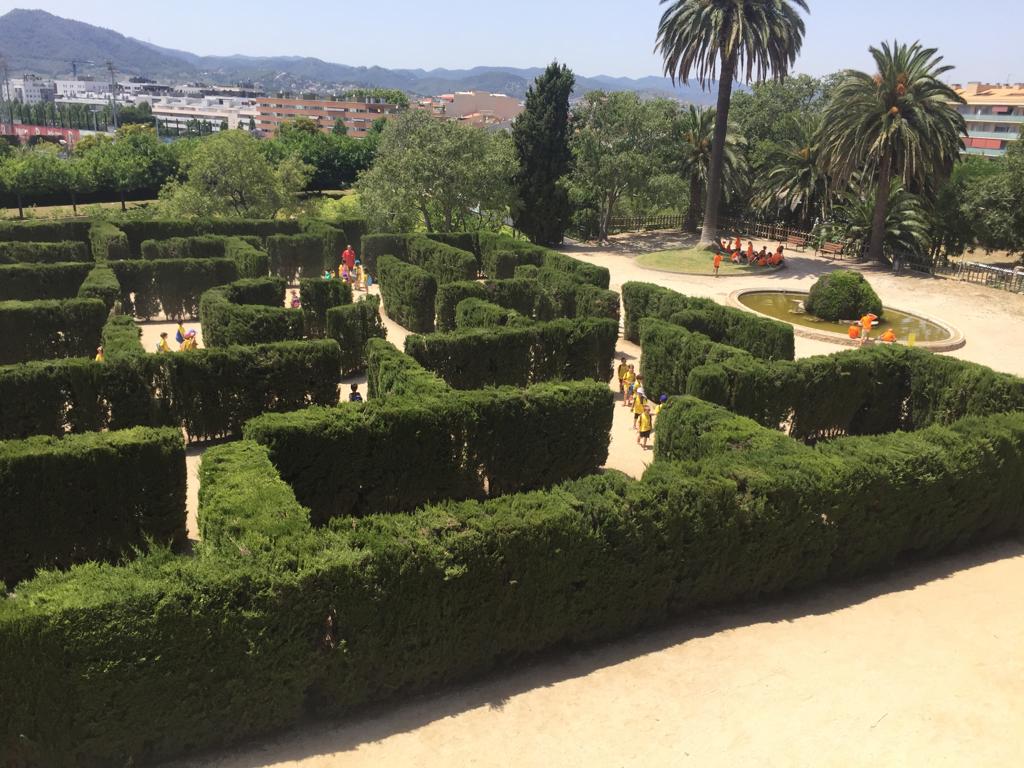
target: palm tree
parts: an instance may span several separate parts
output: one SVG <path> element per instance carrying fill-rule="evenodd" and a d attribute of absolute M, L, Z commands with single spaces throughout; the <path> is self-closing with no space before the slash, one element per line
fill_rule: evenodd
<path fill-rule="evenodd" d="M 942 65 L 936 49 L 924 49 L 918 41 L 910 45 L 895 43 L 869 48 L 878 70 L 874 76 L 853 69 L 845 72 L 824 112 L 823 147 L 831 167 L 840 182 L 850 178 L 855 171 L 867 168 L 878 180 L 868 258 L 882 260 L 891 185 L 888 181 L 895 176 L 914 189 L 926 190 L 949 172 L 963 147 L 961 136 L 966 134 L 965 121 L 953 105 L 964 103 L 954 90 L 938 79 L 953 67 Z"/>
<path fill-rule="evenodd" d="M 883 255 L 890 257 L 904 253 L 919 255 L 927 250 L 929 228 L 928 217 L 919 198 L 905 190 L 900 178 L 893 178 L 888 184 L 886 215 L 881 228 L 876 227 L 874 217 L 878 193 L 874 185 L 848 192 L 835 210 L 834 221 L 828 226 L 826 236 L 831 240 L 844 243 L 847 252 L 853 254 L 863 253 L 872 243 L 876 232 L 880 231 Z"/>
<path fill-rule="evenodd" d="M 755 205 L 763 209 L 787 209 L 792 212 L 798 212 L 800 226 L 806 230 L 810 227 L 812 213 L 821 218 L 826 218 L 830 200 L 830 180 L 822 162 L 819 138 L 821 119 L 819 115 L 807 114 L 792 118 L 795 137 L 774 148 L 767 156 L 763 173 L 759 178 L 756 185 Z"/>
<path fill-rule="evenodd" d="M 678 158 L 680 174 L 689 184 L 689 202 L 683 228 L 687 232 L 696 231 L 702 196 L 707 188 L 712 152 L 716 114 L 714 109 L 691 106 L 679 114 L 676 133 L 682 150 Z M 726 189 L 731 190 L 739 176 L 740 158 L 736 150 L 740 142 L 734 134 L 728 132 L 723 155 L 723 175 Z"/>
<path fill-rule="evenodd" d="M 734 79 L 744 75 L 747 82 L 766 79 L 770 75 L 780 80 L 787 75 L 802 45 L 805 27 L 796 7 L 809 11 L 806 0 L 661 0 L 672 5 L 664 12 L 659 26 L 656 49 L 662 54 L 665 72 L 675 81 L 688 82 L 692 73 L 704 88 L 718 75 L 718 91 L 715 128 L 708 178 L 707 200 L 700 244 L 711 245 L 717 238 L 718 207 L 720 203 L 729 110 Z"/>

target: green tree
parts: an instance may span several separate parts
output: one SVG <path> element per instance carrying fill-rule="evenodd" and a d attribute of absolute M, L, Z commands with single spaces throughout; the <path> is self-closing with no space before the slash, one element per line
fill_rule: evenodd
<path fill-rule="evenodd" d="M 929 242 L 929 220 L 919 198 L 906 191 L 901 180 L 897 177 L 888 182 L 886 217 L 881 228 L 881 240 L 882 252 L 887 259 L 906 254 L 919 255 L 927 250 Z M 865 189 L 849 191 L 835 209 L 833 220 L 826 228 L 826 236 L 831 240 L 844 243 L 848 253 L 861 254 L 868 250 L 873 242 L 876 230 L 875 215 L 875 205 L 878 195 L 874 185 L 869 185 Z"/>
<path fill-rule="evenodd" d="M 65 162 L 67 187 L 70 194 L 74 214 L 77 215 L 78 195 L 94 191 L 96 187 L 96 182 L 89 163 L 80 157 L 74 156 Z"/>
<path fill-rule="evenodd" d="M 1010 144 L 1005 156 L 995 161 L 984 161 L 987 173 L 977 173 L 966 182 L 960 206 L 961 215 L 974 223 L 973 237 L 976 244 L 987 250 L 1005 250 L 1012 254 L 1024 254 L 1024 141 L 1019 140 Z"/>
<path fill-rule="evenodd" d="M 348 130 L 343 120 L 339 118 L 340 119 L 336 119 L 332 128 L 332 134 L 338 136 L 348 136 Z"/>
<path fill-rule="evenodd" d="M 513 144 L 507 134 L 493 134 L 454 122 L 438 120 L 421 111 L 412 111 L 388 121 L 382 135 L 373 167 L 361 175 L 357 184 L 362 208 L 366 213 L 371 226 L 379 231 L 410 231 L 422 224 L 429 232 L 448 232 L 469 229 L 501 227 L 515 195 L 512 180 L 516 164 Z"/>
<path fill-rule="evenodd" d="M 587 94 L 574 110 L 571 143 L 575 165 L 567 183 L 573 201 L 597 213 L 596 234 L 601 241 L 607 239 L 612 218 L 618 206 L 629 197 L 645 198 L 651 194 L 653 179 L 662 173 L 667 166 L 673 127 L 672 105 L 665 100 L 641 101 L 637 94 L 630 92 L 607 93 L 595 91 Z"/>
<path fill-rule="evenodd" d="M 687 209 L 683 229 L 689 232 L 696 231 L 709 176 L 716 118 L 715 110 L 691 105 L 682 110 L 677 120 L 676 134 L 679 150 L 677 162 L 681 176 L 687 183 L 689 192 Z M 739 175 L 742 165 L 738 149 L 740 142 L 735 134 L 727 133 L 723 159 L 723 189 L 728 193 L 740 186 Z"/>
<path fill-rule="evenodd" d="M 0 174 L 5 188 L 16 196 L 19 213 L 19 218 L 24 218 L 24 200 L 55 194 L 60 192 L 66 188 L 66 172 L 65 163 L 59 156 L 59 150 L 54 144 L 42 143 L 34 147 L 19 148 L 5 158 L 0 165 Z"/>
<path fill-rule="evenodd" d="M 778 79 L 784 78 L 794 63 L 802 45 L 805 27 L 796 7 L 808 11 L 806 0 L 661 0 L 672 3 L 662 16 L 657 37 L 657 48 L 663 56 L 665 72 L 675 79 L 687 83 L 692 73 L 705 87 L 718 75 L 718 88 L 715 130 L 708 176 L 707 197 L 701 243 L 710 246 L 717 240 L 718 211 L 721 198 L 730 105 L 734 79 L 745 76 L 746 82 L 765 80 L 770 75 Z"/>
<path fill-rule="evenodd" d="M 175 171 L 173 157 L 167 146 L 161 143 L 153 127 L 142 125 L 126 125 L 119 129 L 113 138 L 103 136 L 89 137 L 80 141 L 74 152 L 88 164 L 90 174 L 99 189 L 116 192 L 120 199 L 122 210 L 126 210 L 126 195 L 143 190 L 157 190 Z"/>
<path fill-rule="evenodd" d="M 533 242 L 545 245 L 561 244 L 571 216 L 571 204 L 562 180 L 570 170 L 572 154 L 569 144 L 569 99 L 575 84 L 575 76 L 569 67 L 553 62 L 527 91 L 524 110 L 516 119 L 511 130 L 519 166 L 515 181 L 518 198 L 516 225 Z"/>
<path fill-rule="evenodd" d="M 823 148 L 831 169 L 841 183 L 863 168 L 868 168 L 878 180 L 869 255 L 871 260 L 884 260 L 891 178 L 900 178 L 907 186 L 926 191 L 938 188 L 937 181 L 947 176 L 963 147 L 961 137 L 966 133 L 964 119 L 953 105 L 964 103 L 954 90 L 939 79 L 953 67 L 942 65 L 936 50 L 922 47 L 920 43 L 907 44 L 896 43 L 869 48 L 878 70 L 874 76 L 850 69 L 844 73 L 825 111 Z"/>
<path fill-rule="evenodd" d="M 294 156 L 285 157 L 275 167 L 259 148 L 259 141 L 244 131 L 230 130 L 221 132 L 197 142 L 193 149 L 181 158 L 183 180 L 174 180 L 165 185 L 160 194 L 162 208 L 172 215 L 191 216 L 224 216 L 246 218 L 272 218 L 280 212 L 295 210 L 299 193 L 305 185 L 311 169 Z"/>
<path fill-rule="evenodd" d="M 757 175 L 755 202 L 763 210 L 797 213 L 799 225 L 805 230 L 810 229 L 813 215 L 823 220 L 827 218 L 828 208 L 830 201 L 830 180 L 824 166 L 820 145 L 821 115 L 803 114 L 783 122 L 790 122 L 795 139 L 788 139 L 771 151 Z"/>

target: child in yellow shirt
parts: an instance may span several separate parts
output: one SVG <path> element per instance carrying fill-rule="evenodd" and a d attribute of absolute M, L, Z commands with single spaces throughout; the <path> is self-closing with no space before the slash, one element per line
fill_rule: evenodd
<path fill-rule="evenodd" d="M 651 411 L 650 407 L 644 406 L 643 410 L 639 415 L 639 426 L 637 442 L 643 449 L 647 449 L 650 436 L 653 427 Z"/>

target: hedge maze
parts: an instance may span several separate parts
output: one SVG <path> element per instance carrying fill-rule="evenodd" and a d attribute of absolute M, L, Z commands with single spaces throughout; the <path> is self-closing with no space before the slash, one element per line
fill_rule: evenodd
<path fill-rule="evenodd" d="M 609 384 L 620 306 L 602 269 L 499 235 L 366 235 L 361 253 L 379 282 L 388 315 L 421 324 L 402 352 L 383 339 L 376 305 L 326 281 L 301 279 L 354 239 L 341 227 L 316 261 L 310 240 L 331 223 L 271 223 L 219 233 L 214 225 L 163 222 L 147 231 L 35 230 L 35 241 L 106 244 L 100 269 L 117 261 L 221 260 L 212 236 L 254 249 L 273 238 L 302 238 L 276 248 L 261 275 L 246 274 L 202 291 L 197 307 L 210 348 L 192 354 L 146 355 L 129 318 L 116 314 L 88 332 L 108 346 L 105 363 L 67 355 L 0 367 L 0 437 L 0 493 L 17 500 L 0 522 L 17 535 L 0 547 L 0 566 L 11 593 L 0 601 L 0 751 L 12 765 L 97 766 L 162 759 L 288 726 L 311 713 L 335 714 L 459 681 L 548 648 L 608 639 L 694 611 L 876 571 L 907 557 L 935 554 L 1024 529 L 1024 380 L 912 349 L 872 348 L 794 362 L 792 327 L 643 284 L 624 285 L 625 335 L 641 342 L 647 387 L 674 395 L 658 420 L 655 460 L 640 481 L 600 468 L 606 463 L 614 402 Z M 237 438 L 206 450 L 200 469 L 198 546 L 183 554 L 184 440 L 217 435 Z M 366 368 L 370 401 L 338 404 L 338 375 Z M 300 276 L 302 309 L 284 308 L 284 281 Z"/>

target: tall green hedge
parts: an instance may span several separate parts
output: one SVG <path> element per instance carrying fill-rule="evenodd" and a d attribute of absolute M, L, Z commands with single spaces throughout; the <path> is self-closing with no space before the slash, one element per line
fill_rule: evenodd
<path fill-rule="evenodd" d="M 79 286 L 77 297 L 83 299 L 97 299 L 103 301 L 108 311 L 113 308 L 114 304 L 121 298 L 121 286 L 113 269 L 105 261 L 94 265 Z"/>
<path fill-rule="evenodd" d="M 778 321 L 762 318 L 745 311 L 724 307 L 709 299 L 690 297 L 652 284 L 631 282 L 623 285 L 622 296 L 625 313 L 625 339 L 639 343 L 641 321 L 649 317 L 672 322 L 707 336 L 713 341 L 737 347 L 763 359 L 792 360 L 796 354 L 793 327 Z"/>
<path fill-rule="evenodd" d="M 16 242 L 0 242 L 0 264 L 33 263 L 52 263 L 85 262 L 91 260 L 88 243 L 78 241 L 38 242 Z"/>
<path fill-rule="evenodd" d="M 513 310 L 507 309 L 496 304 L 476 298 L 468 298 L 459 303 L 456 313 L 456 330 L 462 330 L 482 328 L 531 325 L 533 321 Z"/>
<path fill-rule="evenodd" d="M 0 365 L 29 361 L 71 357 L 93 356 L 99 343 L 103 325 L 109 312 L 101 300 L 80 298 L 56 301 L 2 301 L 0 307 Z"/>
<path fill-rule="evenodd" d="M 337 341 L 341 351 L 341 376 L 349 377 L 367 368 L 367 343 L 372 339 L 384 339 L 387 335 L 380 316 L 380 299 L 376 296 L 366 296 L 360 301 L 327 309 L 325 331 L 327 338 Z"/>
<path fill-rule="evenodd" d="M 243 288 L 224 286 L 208 290 L 201 298 L 199 312 L 205 344 L 209 347 L 222 347 L 296 340 L 301 340 L 304 335 L 304 318 L 302 310 L 283 307 L 285 289 L 283 280 L 266 278 L 261 280 L 240 281 Z M 250 303 L 242 303 L 238 300 L 246 298 L 245 293 L 252 295 L 269 290 L 273 291 L 275 301 L 270 305 Z"/>
<path fill-rule="evenodd" d="M 0 221 L 0 241 L 31 242 L 49 242 L 76 241 L 85 243 L 89 242 L 90 221 L 86 219 L 77 220 L 66 219 L 62 220 L 44 220 L 17 222 L 7 221 Z"/>
<path fill-rule="evenodd" d="M 362 238 L 358 255 L 366 270 L 375 277 L 379 275 L 379 261 L 382 256 L 392 256 L 402 261 L 408 261 L 407 245 L 411 236 L 402 234 L 367 234 Z"/>
<path fill-rule="evenodd" d="M 444 334 L 410 335 L 406 341 L 406 352 L 428 369 L 436 373 L 454 388 L 468 390 L 504 385 L 524 387 L 543 381 L 592 379 L 606 381 L 610 380 L 618 330 L 614 321 L 594 319 L 563 320 L 512 327 L 497 327 L 473 329 Z"/>
<path fill-rule="evenodd" d="M 235 262 L 239 277 L 243 279 L 253 279 L 267 276 L 270 270 L 269 259 L 267 253 L 241 237 L 226 237 L 225 242 L 225 257 Z"/>
<path fill-rule="evenodd" d="M 246 419 L 267 411 L 293 410 L 310 404 L 329 405 L 338 402 L 337 383 L 343 356 L 334 340 L 235 346 L 166 355 L 144 354 L 128 323 L 113 317 L 104 328 L 105 340 L 116 339 L 103 363 L 83 358 L 47 362 L 41 361 L 0 367 L 0 439 L 16 439 L 39 434 L 59 435 L 146 425 L 175 425 L 195 440 L 237 434 Z"/>
<path fill-rule="evenodd" d="M 134 258 L 140 258 L 142 243 L 148 240 L 166 240 L 172 238 L 185 238 L 203 235 L 213 235 L 227 237 L 256 237 L 263 239 L 273 235 L 294 235 L 300 233 L 300 223 L 294 220 L 260 219 L 216 219 L 198 218 L 196 219 L 146 219 L 122 221 L 119 225 L 129 240 L 130 252 Z"/>
<path fill-rule="evenodd" d="M 183 545 L 186 537 L 185 520 L 186 477 L 184 443 L 178 430 L 137 428 L 132 430 L 68 436 L 61 438 L 39 436 L 24 440 L 0 442 L 0 523 L 5 533 L 0 539 L 0 580 L 10 585 L 31 575 L 36 568 L 64 568 L 93 559 L 114 562 L 130 554 L 133 547 L 145 548 L 147 538 L 161 544 Z"/>
<path fill-rule="evenodd" d="M 325 280 L 320 276 L 300 279 L 300 295 L 301 307 L 305 320 L 306 335 L 312 338 L 322 338 L 326 335 L 328 309 L 352 303 L 352 289 L 350 284 L 342 280 Z"/>
<path fill-rule="evenodd" d="M 459 281 L 473 280 L 477 277 L 478 265 L 476 257 L 471 253 L 425 236 L 414 236 L 409 239 L 407 246 L 407 261 L 424 269 L 434 277 L 438 285 Z"/>
<path fill-rule="evenodd" d="M 381 257 L 378 264 L 378 271 L 381 295 L 386 313 L 399 324 L 414 332 L 427 333 L 433 331 L 437 283 L 434 277 L 421 268 L 404 262 L 395 257 L 386 255 Z"/>
<path fill-rule="evenodd" d="M 141 342 L 141 328 L 129 317 L 122 315 L 109 317 L 103 328 L 102 335 L 102 343 L 105 355 L 105 361 L 113 362 L 121 360 L 141 358 L 147 354 Z"/>
<path fill-rule="evenodd" d="M 106 221 L 94 221 L 89 229 L 89 238 L 91 254 L 96 261 L 112 261 L 132 258 L 132 254 L 127 237 L 123 231 L 116 226 Z"/>
<path fill-rule="evenodd" d="M 371 400 L 389 396 L 401 398 L 415 398 L 421 401 L 448 395 L 451 391 L 450 387 L 442 380 L 419 364 L 415 359 L 401 352 L 392 344 L 380 339 L 370 339 L 366 344 L 368 391 Z"/>
<path fill-rule="evenodd" d="M 200 299 L 207 290 L 238 279 L 238 270 L 234 261 L 227 258 L 199 259 L 166 259 L 155 260 L 127 260 L 109 263 L 120 283 L 122 311 L 140 318 L 151 318 L 161 313 L 169 319 L 195 319 L 199 314 Z"/>
<path fill-rule="evenodd" d="M 77 296 L 79 288 L 94 265 L 90 263 L 19 263 L 15 264 L 0 264 L 0 300 L 16 300 L 25 301 L 67 299 Z"/>
<path fill-rule="evenodd" d="M 300 277 L 313 277 L 322 275 L 325 268 L 334 268 L 338 266 L 325 258 L 325 247 L 323 238 L 315 234 L 297 234 L 295 235 L 271 235 L 266 241 L 271 273 L 286 279 L 289 283 L 293 283 Z"/>
<path fill-rule="evenodd" d="M 293 413 L 262 415 L 246 424 L 244 436 L 268 446 L 275 465 L 317 522 L 342 515 L 406 511 L 432 499 L 477 498 L 544 486 L 597 470 L 606 461 L 613 406 L 610 389 L 595 382 L 538 385 L 526 390 L 500 389 L 457 393 L 424 403 L 392 397 L 329 409 L 313 408 Z"/>
<path fill-rule="evenodd" d="M 163 259 L 199 259 L 224 258 L 226 254 L 226 238 L 207 235 L 190 237 L 177 237 L 164 240 L 146 240 L 141 245 L 141 258 L 152 260 Z"/>

